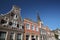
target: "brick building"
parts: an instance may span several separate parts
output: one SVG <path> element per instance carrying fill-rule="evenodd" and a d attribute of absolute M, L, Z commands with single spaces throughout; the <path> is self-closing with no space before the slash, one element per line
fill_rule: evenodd
<path fill-rule="evenodd" d="M 24 40 L 39 40 L 40 36 L 39 33 L 40 35 L 39 31 L 39 27 L 38 24 L 30 19 L 26 18 L 25 20 L 24 18 Z"/>

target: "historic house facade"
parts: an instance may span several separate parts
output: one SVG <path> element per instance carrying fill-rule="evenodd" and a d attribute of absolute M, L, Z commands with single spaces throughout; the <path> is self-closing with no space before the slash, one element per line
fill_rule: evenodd
<path fill-rule="evenodd" d="M 33 20 L 27 18 L 25 19 L 24 20 L 24 40 L 39 40 L 40 35 L 38 34 L 40 34 L 39 31 L 39 27 L 37 23 L 32 21 Z"/>
<path fill-rule="evenodd" d="M 0 15 L 0 40 L 23 40 L 23 34 L 24 30 L 23 29 L 23 25 L 22 20 L 20 14 L 21 9 L 18 7 L 14 5 L 11 10 L 12 11 L 10 11 L 6 14 Z"/>

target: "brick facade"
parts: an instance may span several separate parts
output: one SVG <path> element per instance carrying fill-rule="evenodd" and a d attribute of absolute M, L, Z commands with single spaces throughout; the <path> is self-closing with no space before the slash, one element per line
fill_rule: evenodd
<path fill-rule="evenodd" d="M 34 36 L 35 38 L 34 39 L 36 40 L 36 36 L 38 36 L 38 38 L 37 39 L 39 40 L 39 37 L 40 35 L 39 34 L 41 33 L 39 32 L 39 27 L 38 24 L 28 19 L 24 19 L 24 40 L 28 40 L 26 39 L 26 35 L 29 35 L 31 40 L 33 39 L 32 36 Z M 26 28 L 26 24 L 29 24 L 30 29 L 28 29 Z M 34 28 L 34 30 L 32 30 L 32 24 Z M 38 29 L 36 30 L 36 26 Z M 37 31 L 38 30 L 38 31 Z"/>

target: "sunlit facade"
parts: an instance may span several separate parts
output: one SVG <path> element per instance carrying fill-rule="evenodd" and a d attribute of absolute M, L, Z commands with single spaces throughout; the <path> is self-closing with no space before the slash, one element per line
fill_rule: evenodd
<path fill-rule="evenodd" d="M 21 15 L 20 16 L 21 9 L 18 7 L 14 5 L 13 5 L 12 9 L 7 13 L 5 14 L 1 14 L 0 17 L 0 40 L 55 40 L 54 35 L 53 31 L 52 33 L 51 31 L 48 27 L 44 26 L 43 23 L 40 18 L 38 14 L 37 17 L 37 22 L 32 21 L 30 18 L 26 18 L 22 20 Z M 59 38 L 60 40 L 60 35 Z M 59 32 L 60 32 L 60 31 L 59 30 Z"/>
<path fill-rule="evenodd" d="M 24 19 L 24 40 L 40 40 L 39 37 L 40 37 L 39 33 L 40 35 L 39 31 L 39 27 L 38 24 L 29 19 L 25 18 L 27 19 Z"/>

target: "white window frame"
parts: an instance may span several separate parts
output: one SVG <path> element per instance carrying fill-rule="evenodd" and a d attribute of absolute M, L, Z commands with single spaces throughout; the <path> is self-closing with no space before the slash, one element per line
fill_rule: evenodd
<path fill-rule="evenodd" d="M 3 36 L 5 37 L 0 37 L 0 38 L 4 38 L 6 40 L 7 38 L 7 31 Z M 3 32 L 5 32 L 4 30 Z"/>
<path fill-rule="evenodd" d="M 19 29 L 22 29 L 22 25 L 19 25 Z"/>
<path fill-rule="evenodd" d="M 23 34 L 21 33 L 18 33 L 17 36 L 20 34 L 22 35 L 20 35 L 21 39 L 22 40 L 23 40 Z M 19 37 L 17 37 L 17 38 L 18 38 Z"/>
<path fill-rule="evenodd" d="M 39 31 L 38 27 L 36 27 L 36 31 Z"/>
<path fill-rule="evenodd" d="M 30 29 L 30 24 L 28 22 L 26 25 L 26 29 Z M 28 23 L 29 26 L 27 26 Z"/>
<path fill-rule="evenodd" d="M 13 40 L 15 40 L 15 34 L 16 33 L 12 32 L 11 31 L 10 36 L 12 35 Z M 11 34 L 12 33 L 14 34 Z"/>
<path fill-rule="evenodd" d="M 35 28 L 33 24 L 32 26 L 32 30 L 35 30 Z"/>

